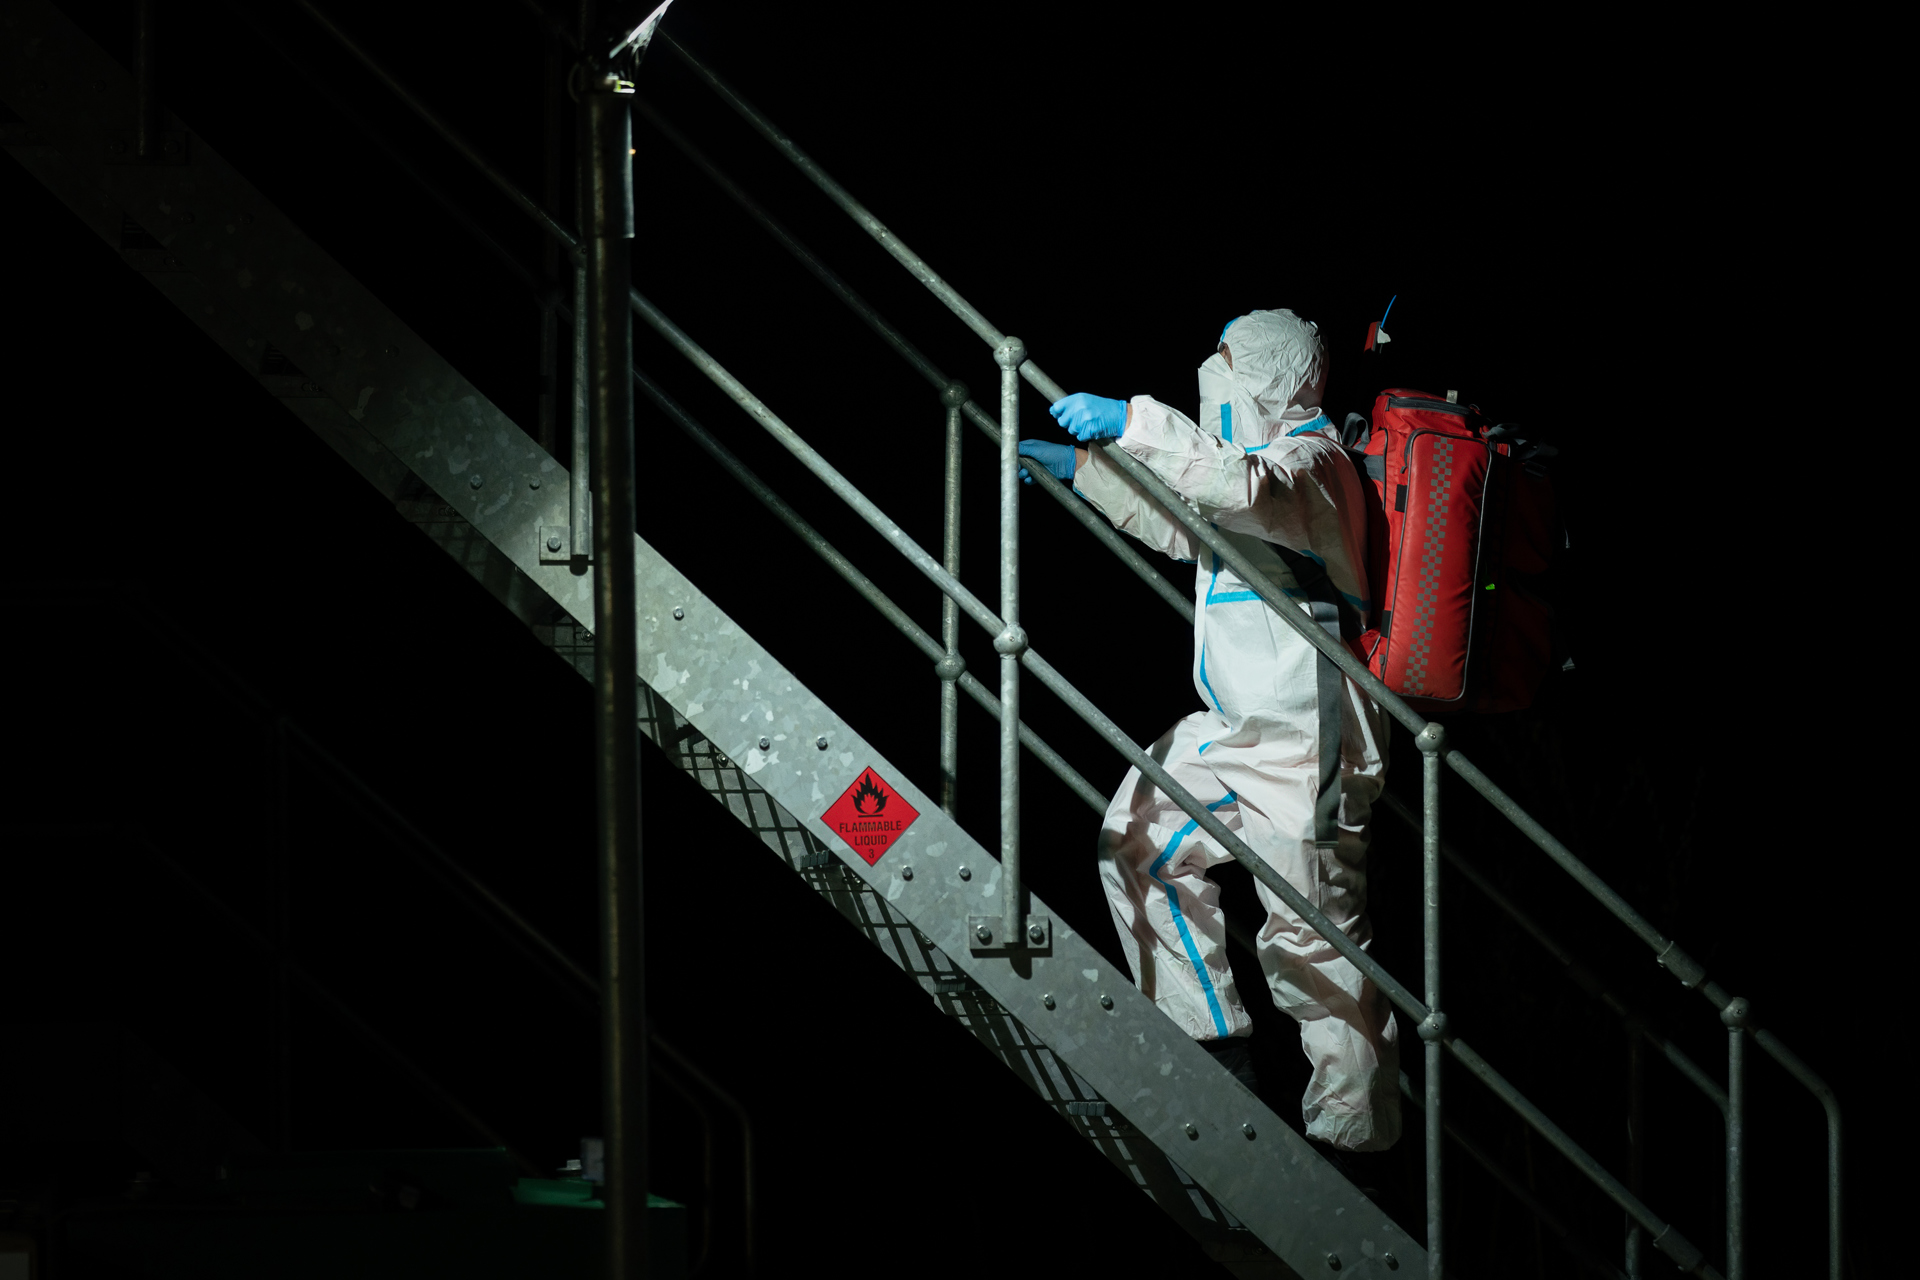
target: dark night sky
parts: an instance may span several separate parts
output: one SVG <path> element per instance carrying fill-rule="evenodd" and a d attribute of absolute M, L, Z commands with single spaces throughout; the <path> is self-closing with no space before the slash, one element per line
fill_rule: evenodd
<path fill-rule="evenodd" d="M 1879 1153 L 1906 1145 L 1878 1116 L 1900 1017 L 1867 993 L 1876 969 L 1904 957 L 1879 806 L 1892 760 L 1857 682 L 1859 602 L 1888 595 L 1850 404 L 1877 374 L 1839 348 L 1882 242 L 1873 216 L 1794 196 L 1780 163 L 1822 188 L 1857 161 L 1672 31 L 1656 43 L 1512 28 L 1430 48 L 1369 18 L 1328 27 L 1189 7 L 1145 27 L 1104 6 L 810 5 L 683 0 L 668 23 L 1069 388 L 1192 404 L 1194 371 L 1225 319 L 1256 306 L 1293 306 L 1331 335 L 1336 414 L 1389 384 L 1449 389 L 1563 447 L 1559 483 L 1572 540 L 1560 588 L 1576 667 L 1530 713 L 1456 726 L 1465 748 L 1838 1086 L 1852 1122 L 1854 1240 L 1871 1247 Z M 132 823 L 245 901 L 261 887 L 258 731 L 101 602 L 45 594 L 80 581 L 138 588 L 586 961 L 592 956 L 587 689 L 14 164 L 3 164 L 16 567 L 8 594 L 16 767 L 8 772 L 8 821 Z M 649 953 L 657 1022 L 765 1117 L 777 1251 L 792 1258 L 857 1220 L 865 1243 L 845 1275 L 940 1267 L 955 1216 L 1020 1222 L 1045 1260 L 1192 1265 L 1192 1251 L 884 963 L 654 756 L 646 772 Z M 215 6 L 169 7 L 169 104 L 524 426 L 534 422 L 536 309 L 526 291 Z M 930 547 L 938 542 L 940 419 L 934 394 L 653 133 L 638 125 L 636 283 Z M 442 905 L 333 800 L 296 782 L 304 954 L 543 1161 L 594 1127 L 594 1034 Z M 111 840 L 62 834 L 15 863 L 39 930 L 10 930 L 11 1021 L 107 1016 L 133 1023 L 249 1123 L 262 1124 L 260 966 Z M 935 784 L 933 675 L 642 403 L 642 532 L 924 787 Z M 1620 1031 L 1461 884 L 1447 941 L 1455 1024 L 1616 1168 L 1620 1165 Z M 1186 630 L 1038 494 L 1025 532 L 1027 622 L 1036 644 L 1144 741 L 1193 707 Z M 990 391 L 990 352 L 660 50 L 640 90 L 955 376 Z M 392 7 L 354 1 L 331 10 L 531 190 L 540 187 L 539 42 L 521 7 L 489 0 L 449 27 L 396 27 Z M 1725 1048 L 1712 1014 L 1464 790 L 1449 795 L 1450 833 L 1718 1074 Z M 1820 1112 L 1756 1054 L 1755 1251 L 1776 1275 L 1812 1275 L 1819 1254 Z M 296 1139 L 314 1146 L 465 1142 L 307 1013 Z M 635 358 L 927 625 L 938 629 L 935 594 L 648 332 Z M 537 234 L 292 10 L 276 4 L 261 19 L 530 266 Z M 1669 1072 L 1655 1065 L 1648 1200 L 1716 1254 L 1714 1129 Z M 1028 830 L 1037 891 L 1089 932 L 1104 916 L 1091 866 L 1092 815 L 1036 771 Z M 1401 831 L 1381 829 L 1373 872 L 1379 955 L 1406 980 L 1418 977 L 1418 852 Z M 1488 1275 L 1535 1274 L 1517 1210 L 1462 1174 L 1460 1246 Z M 967 577 L 991 589 L 993 461 L 969 439 Z M 1119 766 L 1039 693 L 1030 720 L 1103 788 Z M 964 822 L 981 834 L 993 820 L 989 722 L 968 718 Z M 1542 1185 L 1611 1253 L 1618 1220 L 1536 1148 Z M 1462 1079 L 1458 1112 L 1516 1165 L 1528 1157 L 1516 1127 Z M 123 57 L 131 4 L 69 8 Z M 1388 363 L 1358 351 L 1366 323 L 1397 293 Z M 1029 394 L 1025 434 L 1058 438 Z M 1414 795 L 1407 742 L 1391 786 Z M 1295 1066 L 1269 1026 L 1274 1071 Z"/>

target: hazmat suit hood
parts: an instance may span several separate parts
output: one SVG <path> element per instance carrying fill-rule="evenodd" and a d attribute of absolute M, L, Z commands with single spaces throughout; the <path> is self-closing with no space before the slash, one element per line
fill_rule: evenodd
<path fill-rule="evenodd" d="M 1232 367 L 1218 351 L 1199 366 L 1200 428 L 1218 437 L 1246 447 L 1263 445 L 1313 421 L 1321 413 L 1318 404 L 1291 404 L 1295 397 L 1318 381 L 1326 366 L 1325 346 L 1316 325 L 1285 309 L 1255 311 L 1232 320 L 1219 339 L 1232 351 Z"/>

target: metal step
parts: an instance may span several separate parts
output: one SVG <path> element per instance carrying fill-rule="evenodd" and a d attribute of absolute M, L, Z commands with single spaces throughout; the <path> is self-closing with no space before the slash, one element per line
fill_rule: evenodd
<path fill-rule="evenodd" d="M 729 812 L 848 919 L 1228 1267 L 1245 1276 L 1422 1274 L 1426 1258 L 1417 1244 L 1174 1025 L 1036 897 L 1031 910 L 1057 920 L 1048 948 L 1018 962 L 969 952 L 965 917 L 997 899 L 999 863 L 644 540 L 636 539 L 644 729 Z M 185 163 L 115 164 L 110 142 L 134 108 L 131 78 L 43 0 L 0 0 L 0 96 L 29 126 L 9 133 L 7 149 L 116 249 L 139 227 L 126 259 L 562 657 L 590 675 L 591 578 L 540 560 L 540 529 L 566 523 L 567 472 L 179 120 L 165 122 L 183 140 Z M 870 769 L 917 812 L 896 843 L 870 865 L 822 817 Z M 1106 1115 L 1070 1114 L 1072 1103 L 1106 1102 Z"/>

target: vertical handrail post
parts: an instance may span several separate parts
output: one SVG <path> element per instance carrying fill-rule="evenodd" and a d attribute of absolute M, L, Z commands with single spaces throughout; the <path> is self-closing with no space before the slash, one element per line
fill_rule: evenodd
<path fill-rule="evenodd" d="M 1628 1042 L 1628 1188 L 1638 1198 L 1643 1194 L 1644 1170 L 1644 1042 L 1638 1021 L 1629 1019 L 1626 1026 Z M 1629 1215 L 1625 1246 L 1625 1274 L 1629 1280 L 1641 1280 L 1640 1258 L 1644 1232 L 1638 1222 Z"/>
<path fill-rule="evenodd" d="M 1019 946 L 1025 930 L 1020 851 L 1020 659 L 1027 647 L 1027 636 L 1019 624 L 1019 400 L 1021 383 L 1018 368 L 1026 359 L 1023 342 L 1008 335 L 993 351 L 1000 370 L 1001 455 L 1000 460 L 1000 563 L 1001 617 L 1005 628 L 994 640 L 994 649 L 1000 656 L 1000 824 L 1003 946 Z"/>
<path fill-rule="evenodd" d="M 592 454 L 589 407 L 588 269 L 584 262 L 573 270 L 574 323 L 573 330 L 572 393 L 569 516 L 569 552 L 575 572 L 580 572 L 589 561 L 593 545 L 592 496 Z"/>
<path fill-rule="evenodd" d="M 1843 1252 L 1842 1229 L 1842 1137 L 1841 1118 L 1836 1101 L 1829 1092 L 1822 1100 L 1828 1112 L 1828 1189 L 1829 1211 L 1829 1280 L 1842 1280 Z"/>
<path fill-rule="evenodd" d="M 595 726 L 601 947 L 603 1104 L 607 1274 L 614 1280 L 632 1280 L 646 1274 L 648 1254 L 648 1046 L 643 968 L 635 535 L 637 529 L 630 295 L 634 215 L 629 85 L 604 70 L 587 68 L 584 99 L 587 141 L 586 268 L 588 294 L 585 315 L 591 397 L 594 567 Z"/>
<path fill-rule="evenodd" d="M 1425 1128 L 1427 1251 L 1429 1280 L 1442 1280 L 1444 1249 L 1443 1212 L 1443 1154 L 1445 1137 L 1442 1110 L 1442 1074 L 1447 1023 L 1441 1004 L 1440 869 L 1441 860 L 1440 797 L 1441 766 L 1446 737 L 1443 727 L 1431 721 L 1415 738 L 1422 755 L 1423 829 L 1423 943 L 1426 1004 L 1430 1013 L 1417 1028 L 1424 1047 L 1424 1110 Z"/>
<path fill-rule="evenodd" d="M 1745 1059 L 1746 1026 L 1750 1013 L 1749 1001 L 1736 996 L 1721 1010 L 1721 1019 L 1728 1030 L 1728 1079 L 1726 1125 L 1726 1280 L 1743 1280 L 1744 1270 Z"/>
<path fill-rule="evenodd" d="M 957 814 L 957 799 L 959 680 L 966 667 L 958 652 L 960 619 L 958 602 L 943 593 L 941 638 L 945 653 L 935 666 L 941 684 L 940 757 L 942 810 L 951 817 Z M 956 380 L 942 390 L 940 399 L 945 409 L 943 568 L 956 579 L 960 572 L 962 409 L 971 396 L 967 387 Z"/>

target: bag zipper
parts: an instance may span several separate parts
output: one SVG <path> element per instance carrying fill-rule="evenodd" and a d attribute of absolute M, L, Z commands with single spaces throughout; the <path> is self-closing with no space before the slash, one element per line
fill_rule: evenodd
<path fill-rule="evenodd" d="M 1472 416 L 1472 408 L 1452 402 L 1419 398 L 1403 398 L 1389 397 L 1387 403 L 1389 408 L 1408 408 L 1449 413 L 1465 418 Z"/>

